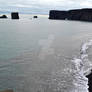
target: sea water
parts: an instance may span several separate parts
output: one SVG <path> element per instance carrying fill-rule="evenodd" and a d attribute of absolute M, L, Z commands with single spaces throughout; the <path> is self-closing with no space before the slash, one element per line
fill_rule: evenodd
<path fill-rule="evenodd" d="M 0 90 L 11 89 L 12 89 L 16 92 L 88 92 L 88 80 L 85 76 L 90 73 L 90 72 L 92 65 L 92 36 L 92 23 L 90 22 L 71 21 L 57 20 L 50 20 L 46 17 L 38 17 L 37 19 L 33 19 L 30 15 L 29 18 L 25 16 L 26 17 L 19 20 L 15 20 L 7 19 L 6 20 L 2 19 L 0 21 Z"/>

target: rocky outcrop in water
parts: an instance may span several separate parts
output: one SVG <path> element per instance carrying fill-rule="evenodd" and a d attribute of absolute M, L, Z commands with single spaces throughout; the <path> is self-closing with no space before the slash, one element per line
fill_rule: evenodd
<path fill-rule="evenodd" d="M 38 18 L 38 16 L 33 16 L 33 18 Z"/>
<path fill-rule="evenodd" d="M 18 12 L 12 12 L 11 14 L 11 18 L 14 19 L 19 19 L 19 15 Z"/>
<path fill-rule="evenodd" d="M 49 19 L 61 19 L 66 20 L 64 19 L 70 20 L 74 20 L 87 21 L 92 21 L 92 9 L 87 8 L 89 9 L 78 9 L 66 11 L 65 11 L 51 10 L 49 14 Z"/>
<path fill-rule="evenodd" d="M 1 15 L 3 16 L 0 16 L 0 19 L 5 18 L 9 18 L 5 15 Z"/>

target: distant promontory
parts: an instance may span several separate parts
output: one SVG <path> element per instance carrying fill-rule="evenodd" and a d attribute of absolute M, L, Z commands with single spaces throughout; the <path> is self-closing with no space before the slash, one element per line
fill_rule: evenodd
<path fill-rule="evenodd" d="M 65 11 L 54 10 L 50 10 L 49 15 L 49 19 L 53 19 L 66 20 L 74 20 L 87 21 L 92 21 L 92 8 L 85 8 L 83 9 L 76 9 Z"/>

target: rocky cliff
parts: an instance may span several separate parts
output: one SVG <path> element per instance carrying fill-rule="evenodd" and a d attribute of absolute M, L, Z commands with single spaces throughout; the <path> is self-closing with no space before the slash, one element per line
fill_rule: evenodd
<path fill-rule="evenodd" d="M 67 15 L 67 12 L 65 11 L 51 10 L 49 14 L 49 19 L 62 19 L 62 20 L 66 19 Z"/>
<path fill-rule="evenodd" d="M 92 9 L 75 9 L 75 10 L 61 11 L 55 10 L 51 10 L 49 14 L 49 19 L 61 19 L 66 20 L 64 19 L 70 20 L 74 20 L 87 21 L 92 21 Z"/>

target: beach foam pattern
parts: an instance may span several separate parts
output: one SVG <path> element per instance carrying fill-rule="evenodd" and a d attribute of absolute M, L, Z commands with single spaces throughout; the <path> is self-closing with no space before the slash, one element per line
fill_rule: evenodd
<path fill-rule="evenodd" d="M 89 59 L 88 58 L 88 50 L 90 47 L 91 45 L 92 47 L 92 40 L 91 40 L 87 42 L 82 45 L 80 52 L 80 56 L 78 57 L 74 57 L 71 61 L 72 64 L 71 67 L 67 67 L 66 69 L 57 71 L 58 72 L 53 72 L 52 76 L 52 78 L 53 76 L 52 81 L 50 85 L 54 84 L 53 88 L 55 91 L 56 92 L 63 92 L 61 91 L 66 92 L 88 92 L 88 78 L 86 78 L 86 74 L 87 76 L 91 71 L 92 64 L 91 63 Z"/>
<path fill-rule="evenodd" d="M 73 72 L 75 77 L 75 79 L 73 81 L 74 84 L 76 88 L 77 89 L 72 92 L 88 92 L 88 80 L 85 76 L 89 74 L 91 71 L 92 64 L 91 63 L 88 58 L 88 50 L 90 47 L 91 45 L 92 47 L 92 40 L 89 41 L 83 44 L 81 49 L 80 52 L 81 50 L 80 54 L 80 58 L 75 58 L 71 61 L 74 63 L 75 69 Z"/>

